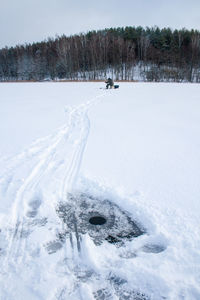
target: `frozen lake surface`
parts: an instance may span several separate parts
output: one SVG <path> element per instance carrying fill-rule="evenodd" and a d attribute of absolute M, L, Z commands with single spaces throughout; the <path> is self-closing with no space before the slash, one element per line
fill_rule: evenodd
<path fill-rule="evenodd" d="M 200 84 L 150 83 L 121 83 L 119 90 L 103 90 L 103 83 L 1 83 L 0 88 L 0 200 L 0 299 L 8 300 L 37 299 L 53 299 L 65 300 L 94 299 L 99 300 L 124 299 L 200 299 L 200 222 L 199 218 L 200 208 Z"/>

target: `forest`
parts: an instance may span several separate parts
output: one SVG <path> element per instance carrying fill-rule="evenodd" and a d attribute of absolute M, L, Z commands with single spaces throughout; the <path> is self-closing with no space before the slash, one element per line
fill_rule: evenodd
<path fill-rule="evenodd" d="M 169 28 L 165 28 L 161 29 L 155 26 L 151 28 L 134 27 L 110 28 L 73 35 L 68 37 L 64 35 L 53 38 L 49 38 L 43 42 L 21 45 L 14 47 L 0 49 L 0 81 L 32 81 L 55 80 L 103 80 L 109 76 L 116 80 L 135 81 L 133 80 L 146 81 L 163 81 L 186 82 L 200 82 L 200 32 L 196 30 L 188 30 L 184 28 L 180 30 L 173 30 Z"/>

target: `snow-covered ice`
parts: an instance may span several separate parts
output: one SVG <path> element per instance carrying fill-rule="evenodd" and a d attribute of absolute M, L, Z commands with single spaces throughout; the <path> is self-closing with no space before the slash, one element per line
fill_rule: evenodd
<path fill-rule="evenodd" d="M 41 299 L 77 300 L 82 299 L 106 300 L 111 299 L 200 299 L 200 183 L 200 84 L 148 83 L 120 83 L 120 90 L 104 90 L 101 83 L 1 83 L 0 88 L 0 226 L 0 299 L 6 300 Z M 99 225 L 91 225 L 90 218 L 95 216 L 105 218 L 106 223 Z"/>

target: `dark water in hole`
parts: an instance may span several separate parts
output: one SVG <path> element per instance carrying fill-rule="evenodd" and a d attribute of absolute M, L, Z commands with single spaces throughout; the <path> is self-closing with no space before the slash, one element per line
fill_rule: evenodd
<path fill-rule="evenodd" d="M 89 220 L 89 223 L 93 225 L 102 225 L 106 223 L 106 219 L 104 217 L 98 216 L 93 216 L 95 217 L 91 217 Z"/>

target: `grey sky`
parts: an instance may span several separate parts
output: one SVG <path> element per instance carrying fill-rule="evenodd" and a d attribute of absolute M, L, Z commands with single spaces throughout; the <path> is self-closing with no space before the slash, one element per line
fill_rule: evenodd
<path fill-rule="evenodd" d="M 64 34 L 68 35 L 83 32 L 94 29 L 102 29 L 106 27 L 135 26 L 153 26 L 177 28 L 179 29 L 184 27 L 189 29 L 194 28 L 200 30 L 200 0 L 102 0 L 98 1 L 92 0 L 0 0 L 0 48 L 6 46 L 14 46 L 18 44 L 41 41 L 49 37 L 53 37 Z"/>

